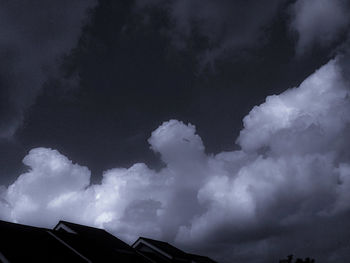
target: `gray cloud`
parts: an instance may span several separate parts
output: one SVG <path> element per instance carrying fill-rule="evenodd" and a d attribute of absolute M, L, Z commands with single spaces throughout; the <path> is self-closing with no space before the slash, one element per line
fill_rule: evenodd
<path fill-rule="evenodd" d="M 205 0 L 185 1 L 151 0 L 147 1 L 137 1 L 138 10 L 143 11 L 150 7 L 166 9 L 173 24 L 166 32 L 174 45 L 181 49 L 186 48 L 190 39 L 196 34 L 204 37 L 208 40 L 203 49 L 199 54 L 199 59 L 202 65 L 212 64 L 216 59 L 225 58 L 234 51 L 243 51 L 255 47 L 260 47 L 266 39 L 266 30 L 271 24 L 280 9 L 289 10 L 289 27 L 292 33 L 297 35 L 296 48 L 297 55 L 300 55 L 315 46 L 328 47 L 345 35 L 350 22 L 350 6 L 346 0 L 298 0 L 293 2 L 282 0 L 272 0 L 267 4 L 260 1 L 217 1 Z"/>
<path fill-rule="evenodd" d="M 350 7 L 348 2 L 343 0 L 297 0 L 291 7 L 292 20 L 290 25 L 292 30 L 296 31 L 298 35 L 297 47 L 296 48 L 298 54 L 300 55 L 314 46 L 318 45 L 324 47 L 329 45 L 339 38 L 344 31 L 346 31 L 350 21 Z"/>
<path fill-rule="evenodd" d="M 195 126 L 175 120 L 165 122 L 153 132 L 149 140 L 152 150 L 159 153 L 166 167 L 157 172 L 140 163 L 135 164 L 129 168 L 117 168 L 106 171 L 100 184 L 91 184 L 89 168 L 75 164 L 56 150 L 41 148 L 32 149 L 22 161 L 29 167 L 29 171 L 19 176 L 15 182 L 1 190 L 0 213 L 1 218 L 16 222 L 52 227 L 59 219 L 63 219 L 104 228 L 130 242 L 140 235 L 164 239 L 176 243 L 181 247 L 207 253 L 222 262 L 272 262 L 290 253 L 295 253 L 299 256 L 313 256 L 320 262 L 345 262 L 349 255 L 350 176 L 349 141 L 350 115 L 349 83 L 344 77 L 343 55 L 338 55 L 301 83 L 299 87 L 289 89 L 278 95 L 268 96 L 265 102 L 253 108 L 243 121 L 244 126 L 237 140 L 240 150 L 212 155 L 205 154 L 203 141 L 196 133 Z"/>
<path fill-rule="evenodd" d="M 138 8 L 141 10 L 151 6 L 161 7 L 167 10 L 170 16 L 173 26 L 170 30 L 166 32 L 173 41 L 173 44 L 179 48 L 185 48 L 189 39 L 193 36 L 194 32 L 205 37 L 208 41 L 207 47 L 200 53 L 199 58 L 204 66 L 208 63 L 213 63 L 215 59 L 221 58 L 233 50 L 241 50 L 257 46 L 257 42 L 260 45 L 265 36 L 263 29 L 270 25 L 279 8 L 285 1 L 283 0 L 272 0 L 267 4 L 260 1 L 255 1 L 251 0 L 245 1 L 240 0 L 236 1 L 224 0 L 225 1 L 199 0 L 189 1 L 183 0 L 177 1 L 155 0 L 149 1 L 137 1 Z"/>
<path fill-rule="evenodd" d="M 7 138 L 11 137 L 22 123 L 24 111 L 33 103 L 48 75 L 55 71 L 57 66 L 59 57 L 70 50 L 76 43 L 82 24 L 82 19 L 85 17 L 87 8 L 92 6 L 96 0 L 52 1 L 39 0 L 31 1 L 24 1 L 12 0 L 14 1 L 0 0 L 0 83 L 1 87 L 0 100 L 0 138 Z"/>

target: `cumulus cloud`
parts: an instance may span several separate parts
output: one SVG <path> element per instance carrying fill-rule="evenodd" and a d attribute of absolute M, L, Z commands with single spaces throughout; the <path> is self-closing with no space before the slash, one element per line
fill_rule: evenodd
<path fill-rule="evenodd" d="M 204 145 L 194 126 L 175 120 L 165 122 L 153 132 L 149 140 L 151 149 L 159 154 L 166 165 L 161 171 L 155 171 L 140 162 L 128 168 L 117 168 L 106 171 L 100 184 L 91 184 L 89 168 L 77 165 L 55 150 L 44 148 L 37 148 L 30 151 L 23 161 L 30 168 L 11 185 L 0 189 L 0 217 L 11 221 L 52 227 L 60 218 L 107 229 L 123 239 L 131 242 L 141 235 L 164 239 L 194 251 L 207 253 L 222 262 L 272 262 L 290 253 L 295 253 L 301 256 L 313 256 L 320 262 L 344 262 L 349 255 L 350 176 L 349 141 L 350 107 L 349 84 L 343 77 L 343 65 L 339 56 L 311 75 L 297 87 L 276 95 L 267 97 L 264 103 L 253 108 L 243 121 L 244 126 L 237 140 L 240 150 L 212 155 L 205 153 Z"/>
<path fill-rule="evenodd" d="M 298 36 L 297 49 L 297 53 L 301 54 L 315 45 L 327 46 L 339 38 L 339 37 L 347 28 L 350 22 L 350 7 L 346 0 L 298 0 L 291 7 L 292 18 L 291 25 L 291 29 L 297 32 Z"/>
<path fill-rule="evenodd" d="M 73 47 L 77 40 L 87 8 L 92 6 L 96 0 L 56 1 L 47 1 L 43 0 L 29 1 L 21 1 L 15 0 L 11 1 L 1 0 L 0 5 L 0 83 L 1 88 L 0 95 L 0 138 L 7 138 L 11 137 L 22 123 L 24 111 L 34 102 L 46 79 L 48 74 L 52 74 L 56 69 L 58 58 Z"/>

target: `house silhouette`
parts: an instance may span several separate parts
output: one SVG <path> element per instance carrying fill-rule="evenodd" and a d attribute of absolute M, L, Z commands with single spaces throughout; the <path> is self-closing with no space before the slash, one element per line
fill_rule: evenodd
<path fill-rule="evenodd" d="M 149 263 L 170 263 L 174 262 L 191 263 L 216 263 L 212 259 L 203 256 L 187 253 L 173 246 L 168 243 L 143 237 L 141 237 L 131 246 L 104 230 L 96 228 L 64 221 L 60 221 L 53 229 L 42 228 L 8 222 L 4 221 L 0 221 L 0 262 L 6 263 L 21 262 L 114 262 L 128 263 L 130 262 Z"/>

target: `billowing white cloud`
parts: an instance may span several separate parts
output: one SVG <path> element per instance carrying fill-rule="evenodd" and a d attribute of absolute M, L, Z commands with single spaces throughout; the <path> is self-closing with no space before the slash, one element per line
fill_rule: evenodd
<path fill-rule="evenodd" d="M 297 32 L 298 36 L 297 49 L 297 53 L 300 54 L 315 45 L 327 46 L 337 39 L 346 29 L 350 22 L 350 7 L 346 0 L 298 0 L 291 7 L 292 15 L 291 28 Z"/>
<path fill-rule="evenodd" d="M 11 216 L 12 220 L 19 221 L 24 217 L 29 223 L 36 224 L 41 224 L 45 223 L 49 220 L 56 220 L 57 218 L 51 218 L 50 210 L 58 201 L 66 196 L 70 196 L 82 190 L 89 185 L 90 176 L 90 172 L 87 168 L 72 164 L 72 162 L 55 150 L 43 148 L 37 148 L 30 151 L 23 161 L 31 169 L 26 173 L 21 175 L 17 179 L 7 190 L 6 200 L 12 207 Z"/>
<path fill-rule="evenodd" d="M 187 248 L 202 249 L 224 262 L 265 262 L 260 256 L 270 262 L 291 253 L 297 253 L 301 256 L 313 256 L 326 262 L 343 262 L 348 255 L 346 238 L 350 235 L 349 215 L 350 211 L 350 155 L 349 148 L 350 108 L 349 87 L 343 76 L 338 57 L 318 70 L 304 81 L 299 87 L 288 90 L 279 95 L 269 96 L 263 104 L 255 107 L 244 119 L 244 126 L 237 140 L 240 150 L 210 155 L 205 153 L 203 143 L 193 125 L 174 120 L 166 122 L 153 132 L 149 140 L 152 150 L 159 153 L 166 167 L 157 172 L 140 163 L 127 168 L 117 168 L 106 171 L 100 184 L 91 184 L 89 169 L 73 163 L 66 157 L 54 150 L 43 148 L 32 149 L 24 160 L 30 171 L 19 176 L 13 184 L 0 190 L 0 216 L 7 220 L 44 226 L 53 226 L 59 219 L 63 219 L 104 228 L 129 241 L 135 240 L 137 236 L 143 235 L 172 241 Z"/>
<path fill-rule="evenodd" d="M 182 123 L 175 120 L 171 120 L 162 124 L 159 128 L 152 132 L 152 136 L 148 140 L 150 144 L 153 151 L 160 153 L 162 158 L 165 163 L 170 164 L 178 163 L 182 165 L 186 162 L 193 162 L 199 159 L 204 158 L 204 147 L 203 143 L 201 139 L 196 133 L 195 127 L 189 123 L 187 126 Z"/>
<path fill-rule="evenodd" d="M 331 150 L 332 148 L 337 149 L 339 137 L 339 133 L 343 132 L 350 119 L 350 117 L 348 113 L 350 109 L 347 85 L 343 78 L 336 61 L 331 61 L 308 78 L 297 88 L 291 89 L 279 95 L 268 96 L 265 103 L 259 106 L 254 107 L 250 113 L 244 119 L 244 128 L 241 132 L 237 141 L 244 151 L 256 151 L 261 148 L 268 147 L 274 154 L 296 153 L 300 154 L 305 153 L 318 153 Z"/>

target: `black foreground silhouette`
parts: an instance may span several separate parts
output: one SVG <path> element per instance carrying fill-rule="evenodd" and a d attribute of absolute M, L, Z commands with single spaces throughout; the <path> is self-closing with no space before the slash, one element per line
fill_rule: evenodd
<path fill-rule="evenodd" d="M 300 258 L 297 258 L 294 262 L 297 263 L 315 263 L 315 260 L 310 258 L 305 258 L 304 260 Z M 289 255 L 286 259 L 279 260 L 279 263 L 293 263 L 293 259 L 293 255 Z"/>
<path fill-rule="evenodd" d="M 165 263 L 169 262 L 196 263 L 215 263 L 215 261 L 205 256 L 198 255 L 187 253 L 165 242 L 141 237 L 131 246 L 130 246 L 105 230 L 64 221 L 60 221 L 53 229 L 35 227 L 2 221 L 0 219 L 0 262 L 6 263 L 21 262 L 109 262 L 114 262 L 129 263 L 133 262 L 142 263 Z"/>

